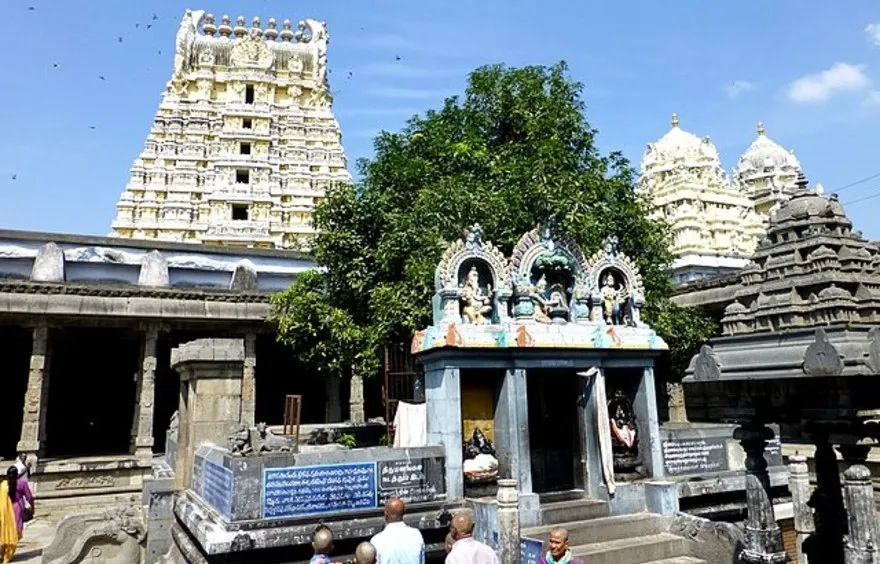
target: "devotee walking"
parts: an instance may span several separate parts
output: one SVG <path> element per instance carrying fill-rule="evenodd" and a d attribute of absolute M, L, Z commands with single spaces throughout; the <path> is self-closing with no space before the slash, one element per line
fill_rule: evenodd
<path fill-rule="evenodd" d="M 550 530 L 548 541 L 548 551 L 539 559 L 539 564 L 585 564 L 584 560 L 572 555 L 569 544 L 569 533 L 565 528 L 557 527 Z"/>
<path fill-rule="evenodd" d="M 390 498 L 385 505 L 385 528 L 371 539 L 371 543 L 377 550 L 378 564 L 425 564 L 425 545 L 421 532 L 417 529 L 406 525 L 403 521 L 405 510 L 404 502 L 397 498 Z"/>
<path fill-rule="evenodd" d="M 500 559 L 494 550 L 487 545 L 473 538 L 474 522 L 472 516 L 468 513 L 460 512 L 453 517 L 451 528 L 454 541 L 452 548 L 445 560 L 446 564 L 500 564 Z"/>
<path fill-rule="evenodd" d="M 369 542 L 362 542 L 357 547 L 355 553 L 355 558 L 354 560 L 355 564 L 377 564 L 377 552 L 375 547 Z"/>
<path fill-rule="evenodd" d="M 310 564 L 333 564 L 330 555 L 333 549 L 333 535 L 331 530 L 325 526 L 319 526 L 314 532 L 312 536 L 312 546 L 314 551 L 314 555 L 310 560 Z"/>
<path fill-rule="evenodd" d="M 6 474 L 6 479 L 0 482 L 0 554 L 3 564 L 8 564 L 12 559 L 23 534 L 24 522 L 31 519 L 33 513 L 34 501 L 32 493 L 26 481 L 18 481 L 18 469 L 14 466 L 9 468 Z"/>

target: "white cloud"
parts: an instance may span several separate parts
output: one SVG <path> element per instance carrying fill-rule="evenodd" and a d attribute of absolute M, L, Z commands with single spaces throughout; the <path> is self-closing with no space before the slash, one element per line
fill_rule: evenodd
<path fill-rule="evenodd" d="M 744 93 L 749 92 L 755 89 L 756 85 L 752 82 L 745 80 L 737 80 L 728 84 L 725 89 L 729 98 L 734 99 Z"/>
<path fill-rule="evenodd" d="M 880 46 L 880 23 L 870 23 L 864 30 L 868 40 L 875 46 Z"/>
<path fill-rule="evenodd" d="M 453 93 L 445 90 L 434 90 L 410 88 L 390 87 L 372 89 L 368 91 L 369 94 L 377 97 L 414 100 L 417 99 L 443 99 Z"/>
<path fill-rule="evenodd" d="M 863 65 L 858 65 L 842 62 L 837 62 L 829 68 L 820 72 L 806 75 L 792 82 L 788 89 L 788 96 L 792 101 L 800 103 L 811 103 L 824 101 L 837 94 L 860 90 L 870 85 L 870 79 L 866 76 Z"/>

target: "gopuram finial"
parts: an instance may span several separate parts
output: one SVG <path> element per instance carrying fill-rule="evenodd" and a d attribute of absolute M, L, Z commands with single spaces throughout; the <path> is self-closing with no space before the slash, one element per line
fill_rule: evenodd
<path fill-rule="evenodd" d="M 765 135 L 765 127 L 763 123 L 759 121 L 757 127 L 757 133 L 760 137 Z"/>
<path fill-rule="evenodd" d="M 672 115 L 672 119 L 671 123 L 673 128 L 678 128 L 679 126 L 679 118 L 677 113 L 673 113 Z"/>

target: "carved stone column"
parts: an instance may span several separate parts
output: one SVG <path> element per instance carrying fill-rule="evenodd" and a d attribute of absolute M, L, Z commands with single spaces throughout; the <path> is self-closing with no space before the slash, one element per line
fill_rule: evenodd
<path fill-rule="evenodd" d="M 252 333 L 246 335 L 244 341 L 245 353 L 243 368 L 241 418 L 241 423 L 251 427 L 255 425 L 256 388 L 256 376 L 255 371 L 257 359 L 256 356 L 256 335 Z"/>
<path fill-rule="evenodd" d="M 802 546 L 810 561 L 816 563 L 840 564 L 844 561 L 843 543 L 847 528 L 846 514 L 844 508 L 837 454 L 826 432 L 813 432 L 814 441 L 816 445 L 815 458 L 816 488 L 811 497 L 809 503 L 814 512 L 815 532 L 804 542 Z"/>
<path fill-rule="evenodd" d="M 808 564 L 808 557 L 803 551 L 802 546 L 805 539 L 815 531 L 813 516 L 809 503 L 811 491 L 806 457 L 798 454 L 791 457 L 789 481 L 789 487 L 792 495 L 794 527 L 797 535 L 797 564 Z"/>
<path fill-rule="evenodd" d="M 49 384 L 50 351 L 49 346 L 49 329 L 45 324 L 33 328 L 33 340 L 27 387 L 25 395 L 24 408 L 20 439 L 17 446 L 18 451 L 27 455 L 29 462 L 35 464 L 38 456 L 42 454 L 45 448 L 45 440 L 46 414 Z"/>
<path fill-rule="evenodd" d="M 518 564 L 522 563 L 519 513 L 519 495 L 516 479 L 499 479 L 497 492 L 498 514 L 498 554 L 502 564 Z"/>
<path fill-rule="evenodd" d="M 688 421 L 685 400 L 684 388 L 682 382 L 667 382 L 666 387 L 668 399 L 668 414 L 669 422 L 674 423 L 687 423 Z"/>
<path fill-rule="evenodd" d="M 846 538 L 845 551 L 845 564 L 872 564 L 880 562 L 880 531 L 877 520 L 871 475 L 867 467 L 860 465 L 853 465 L 845 471 L 844 475 L 849 534 Z"/>
<path fill-rule="evenodd" d="M 741 560 L 748 564 L 784 564 L 788 557 L 783 548 L 781 532 L 776 520 L 772 502 L 770 479 L 764 454 L 767 444 L 774 436 L 773 430 L 758 422 L 750 422 L 737 428 L 733 437 L 739 440 L 746 454 L 745 466 L 746 470 L 747 518 L 745 524 L 745 545 Z"/>
<path fill-rule="evenodd" d="M 363 379 L 358 373 L 353 373 L 350 382 L 350 394 L 349 405 L 350 409 L 349 413 L 352 424 L 361 425 L 365 423 L 364 394 L 364 384 Z"/>
<path fill-rule="evenodd" d="M 136 457 L 148 460 L 152 458 L 154 439 L 153 435 L 155 388 L 155 373 L 157 365 L 156 355 L 157 351 L 158 331 L 157 327 L 148 327 L 144 332 L 142 345 L 141 366 L 137 376 L 137 389 L 136 404 L 133 434 L 133 451 Z"/>

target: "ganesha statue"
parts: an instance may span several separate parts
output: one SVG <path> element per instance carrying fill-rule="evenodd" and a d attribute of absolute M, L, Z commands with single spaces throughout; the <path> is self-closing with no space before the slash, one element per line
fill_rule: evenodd
<path fill-rule="evenodd" d="M 492 311 L 491 285 L 490 284 L 485 292 L 480 286 L 479 279 L 479 271 L 472 265 L 461 287 L 460 297 L 462 304 L 461 312 L 464 318 L 468 323 L 476 325 L 484 325 L 490 321 L 486 318 Z"/>

